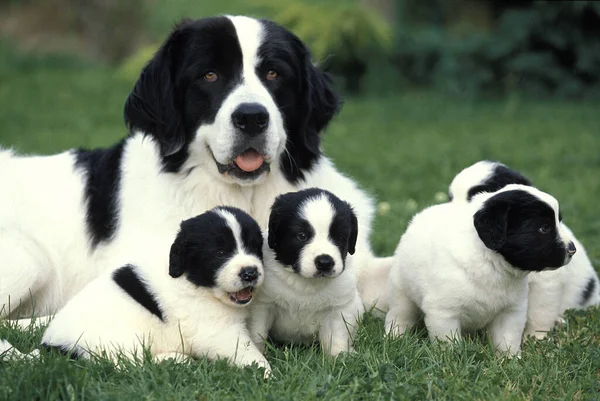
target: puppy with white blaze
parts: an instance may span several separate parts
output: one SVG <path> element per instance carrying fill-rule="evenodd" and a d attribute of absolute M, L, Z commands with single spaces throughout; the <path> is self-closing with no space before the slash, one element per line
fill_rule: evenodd
<path fill-rule="evenodd" d="M 392 335 L 400 335 L 416 323 L 422 312 L 431 339 L 460 338 L 461 333 L 488 328 L 495 347 L 510 354 L 518 353 L 527 317 L 527 275 L 532 272 L 559 268 L 569 263 L 576 250 L 570 236 L 559 223 L 559 204 L 555 198 L 532 187 L 512 184 L 494 193 L 482 193 L 473 197 L 470 203 L 446 203 L 427 208 L 413 218 L 401 239 L 394 256 L 395 260 L 388 281 L 388 297 L 390 306 L 386 319 L 386 331 Z"/>
<path fill-rule="evenodd" d="M 264 341 L 270 335 L 274 340 L 282 342 L 311 343 L 318 339 L 324 351 L 335 356 L 342 352 L 353 350 L 352 339 L 359 318 L 364 310 L 357 288 L 353 257 L 358 233 L 357 219 L 351 206 L 331 193 L 320 189 L 308 189 L 282 195 L 278 197 L 272 207 L 266 241 L 264 245 L 265 281 L 252 306 L 249 330 L 254 341 L 260 349 L 264 349 Z"/>
<path fill-rule="evenodd" d="M 254 290 L 262 284 L 264 277 L 262 261 L 262 234 L 258 225 L 250 216 L 238 209 L 227 207 L 219 207 L 196 217 L 184 221 L 168 254 L 157 259 L 148 258 L 141 264 L 129 264 L 101 276 L 90 283 L 58 312 L 43 335 L 42 346 L 83 358 L 104 352 L 111 358 L 141 356 L 142 345 L 146 346 L 156 359 L 194 357 L 225 358 L 240 366 L 256 363 L 270 372 L 270 366 L 252 341 L 246 328 L 246 321 Z"/>
<path fill-rule="evenodd" d="M 529 283 L 528 302 L 528 316 L 525 334 L 539 338 L 544 338 L 557 322 L 562 321 L 564 312 L 569 309 L 581 309 L 600 304 L 600 281 L 583 245 L 578 241 L 567 226 L 561 222 L 562 229 L 570 235 L 577 250 L 570 263 L 562 269 L 533 273 L 528 276 Z M 474 195 L 481 192 L 494 192 L 509 184 L 520 184 L 532 186 L 531 181 L 518 172 L 498 162 L 484 160 L 476 163 L 462 170 L 453 180 L 449 188 L 449 195 L 453 202 L 469 202 Z"/>
<path fill-rule="evenodd" d="M 0 317 L 28 317 L 54 313 L 88 283 L 106 270 L 137 260 L 136 248 L 151 254 L 154 250 L 142 246 L 153 238 L 169 238 L 175 235 L 181 222 L 220 205 L 229 205 L 245 210 L 266 230 L 270 206 L 277 195 L 310 187 L 322 187 L 353 203 L 360 229 L 355 256 L 361 289 L 366 294 L 364 302 L 371 303 L 370 291 L 379 286 L 375 272 L 389 268 L 392 259 L 375 259 L 370 247 L 369 238 L 374 211 L 373 201 L 355 182 L 338 171 L 330 160 L 321 153 L 320 136 L 339 109 L 338 97 L 332 88 L 329 76 L 314 65 L 304 44 L 290 31 L 270 21 L 238 16 L 221 16 L 179 23 L 144 69 L 125 103 L 124 116 L 129 134 L 113 146 L 101 149 L 73 149 L 53 156 L 20 156 L 9 150 L 0 150 L 0 188 L 9 188 L 0 197 Z"/>

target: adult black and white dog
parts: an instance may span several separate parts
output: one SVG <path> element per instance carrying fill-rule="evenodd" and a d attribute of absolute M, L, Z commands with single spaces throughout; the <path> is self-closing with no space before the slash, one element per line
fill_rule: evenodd
<path fill-rule="evenodd" d="M 280 195 L 272 207 L 267 238 L 264 244 L 265 281 L 253 304 L 248 328 L 253 339 L 259 348 L 263 348 L 266 337 L 271 336 L 274 340 L 282 342 L 311 343 L 318 339 L 325 352 L 335 356 L 342 352 L 353 350 L 352 342 L 357 323 L 364 310 L 357 288 L 353 259 L 358 233 L 357 219 L 350 205 L 329 192 L 319 189 L 307 189 L 302 191 Z"/>
<path fill-rule="evenodd" d="M 375 259 L 368 243 L 374 209 L 372 199 L 352 180 L 341 174 L 321 152 L 320 135 L 337 111 L 339 104 L 328 77 L 312 64 L 308 50 L 295 35 L 273 22 L 238 16 L 223 16 L 180 23 L 142 72 L 125 105 L 124 117 L 131 134 L 110 148 L 90 150 L 75 149 L 53 156 L 19 156 L 8 150 L 0 151 L 0 187 L 4 188 L 0 201 L 0 317 L 29 316 L 35 307 L 37 314 L 53 314 L 87 283 L 107 269 L 113 269 L 137 258 L 131 253 L 152 236 L 176 233 L 180 222 L 222 204 L 235 206 L 251 214 L 265 228 L 270 206 L 277 195 L 307 187 L 324 187 L 350 202 L 357 215 L 360 232 L 356 247 L 356 258 L 361 289 L 366 295 L 381 286 L 370 282 L 371 273 L 389 265 L 389 259 Z"/>
<path fill-rule="evenodd" d="M 389 276 L 387 297 L 390 306 L 386 318 L 386 331 L 393 335 L 401 334 L 414 325 L 422 312 L 431 338 L 444 340 L 448 337 L 460 337 L 462 332 L 488 328 L 494 344 L 497 350 L 518 353 L 527 318 L 527 275 L 531 272 L 558 268 L 567 264 L 576 251 L 570 236 L 560 224 L 559 204 L 553 197 L 532 187 L 512 184 L 496 192 L 478 194 L 468 203 L 445 203 L 427 208 L 412 219 L 396 250 L 395 261 Z"/>
<path fill-rule="evenodd" d="M 600 304 L 600 283 L 596 272 L 583 246 L 575 237 L 572 232 L 565 224 L 561 222 L 562 229 L 571 237 L 577 250 L 570 263 L 562 269 L 533 273 L 529 275 L 528 316 L 525 335 L 543 338 L 553 327 L 557 321 L 561 321 L 565 311 L 569 309 L 584 309 L 591 306 Z M 532 186 L 532 182 L 522 174 L 498 162 L 484 160 L 476 163 L 462 170 L 453 180 L 449 188 L 449 196 L 453 202 L 469 202 L 477 193 L 486 192 L 494 192 L 509 184 L 520 184 Z"/>
<path fill-rule="evenodd" d="M 251 217 L 239 209 L 228 207 L 218 207 L 199 216 L 184 221 L 169 251 L 159 256 L 148 254 L 145 259 L 103 274 L 87 285 L 58 312 L 43 334 L 42 347 L 54 349 L 82 358 L 104 354 L 117 362 L 121 356 L 134 359 L 142 357 L 142 346 L 146 347 L 155 359 L 194 357 L 225 358 L 240 366 L 256 364 L 266 369 L 265 374 L 270 372 L 269 364 L 251 340 L 246 327 L 246 321 L 254 290 L 262 284 L 264 276 L 262 261 L 263 238 L 260 227 Z M 162 246 L 162 241 L 146 243 L 147 247 Z"/>

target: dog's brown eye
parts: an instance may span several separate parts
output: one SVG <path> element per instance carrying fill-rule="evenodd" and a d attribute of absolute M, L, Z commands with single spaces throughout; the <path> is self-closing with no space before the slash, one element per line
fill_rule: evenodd
<path fill-rule="evenodd" d="M 266 79 L 270 81 L 275 80 L 278 78 L 278 74 L 277 72 L 273 70 L 269 70 L 266 76 Z"/>
<path fill-rule="evenodd" d="M 546 234 L 550 233 L 551 229 L 552 228 L 548 225 L 543 225 L 545 226 L 540 227 L 538 231 L 542 234 Z"/>
<path fill-rule="evenodd" d="M 209 82 L 213 82 L 217 81 L 218 77 L 217 74 L 211 71 L 204 74 L 204 79 Z"/>
<path fill-rule="evenodd" d="M 298 240 L 303 242 L 307 240 L 307 236 L 306 233 L 302 232 L 301 232 L 297 234 L 297 238 Z"/>

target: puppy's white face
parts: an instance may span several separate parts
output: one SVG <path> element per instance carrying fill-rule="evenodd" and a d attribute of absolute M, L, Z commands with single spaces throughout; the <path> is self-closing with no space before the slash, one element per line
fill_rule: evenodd
<path fill-rule="evenodd" d="M 194 218 L 184 221 L 181 225 L 181 229 L 171 249 L 169 272 L 172 277 L 177 278 L 185 274 L 187 279 L 197 286 L 211 289 L 216 298 L 227 304 L 241 306 L 249 304 L 253 297 L 253 291 L 263 283 L 264 271 L 262 261 L 262 234 L 259 226 L 251 217 L 241 210 L 230 207 L 219 207 Z"/>
<path fill-rule="evenodd" d="M 344 271 L 347 253 L 353 254 L 356 241 L 357 229 L 356 217 L 348 204 L 340 200 L 329 192 L 317 189 L 310 189 L 286 194 L 277 198 L 273 206 L 269 224 L 269 247 L 275 254 L 275 259 L 301 276 L 308 278 L 334 278 L 338 276 Z"/>

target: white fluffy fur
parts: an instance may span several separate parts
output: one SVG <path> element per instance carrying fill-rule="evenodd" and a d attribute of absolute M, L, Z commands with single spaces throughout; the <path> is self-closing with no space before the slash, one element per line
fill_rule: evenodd
<path fill-rule="evenodd" d="M 544 338 L 557 322 L 561 322 L 566 309 L 584 309 L 591 306 L 600 304 L 600 281 L 584 247 L 565 224 L 561 223 L 562 229 L 566 231 L 575 244 L 577 251 L 569 264 L 557 270 L 531 273 L 528 277 L 529 282 L 528 303 L 528 314 L 525 335 L 540 338 Z M 467 202 L 467 195 L 470 188 L 481 184 L 493 174 L 493 169 L 501 163 L 489 161 L 480 161 L 461 171 L 452 181 L 449 190 L 453 197 L 453 202 Z M 596 284 L 594 291 L 586 303 L 580 304 L 582 294 L 587 284 L 591 278 L 595 278 Z"/>
<path fill-rule="evenodd" d="M 368 306 L 376 301 L 379 276 L 372 273 L 389 268 L 390 260 L 373 258 L 369 240 L 374 208 L 372 199 L 351 179 L 341 174 L 328 158 L 322 157 L 303 183 L 293 185 L 284 178 L 276 160 L 284 156 L 285 133 L 280 115 L 272 99 L 255 74 L 254 67 L 257 61 L 257 48 L 262 38 L 262 27 L 256 20 L 240 17 L 231 17 L 240 37 L 245 62 L 243 83 L 225 101 L 214 123 L 200 127 L 196 140 L 189 147 L 190 156 L 179 175 L 163 173 L 157 143 L 139 131 L 125 142 L 122 169 L 119 221 L 114 238 L 90 252 L 85 220 L 84 177 L 74 169 L 74 154 L 70 152 L 49 156 L 17 156 L 10 151 L 0 151 L 0 188 L 11 188 L 3 192 L 0 201 L 0 316 L 29 317 L 35 308 L 37 315 L 53 314 L 88 283 L 106 271 L 136 260 L 145 254 L 161 256 L 154 248 L 142 246 L 153 238 L 174 236 L 181 221 L 222 204 L 235 206 L 249 213 L 266 229 L 269 209 L 276 195 L 309 187 L 322 187 L 351 203 L 359 220 L 359 236 L 354 257 L 360 290 Z M 235 105 L 250 98 L 261 102 L 268 109 L 271 119 L 268 135 L 269 158 L 273 159 L 271 171 L 260 180 L 244 187 L 219 173 L 207 149 L 207 143 L 219 161 L 231 148 L 230 114 Z"/>
<path fill-rule="evenodd" d="M 241 246 L 239 225 L 231 214 L 220 211 L 235 235 L 238 246 L 237 252 L 218 273 L 216 288 L 197 287 L 184 276 L 172 279 L 169 275 L 168 259 L 169 251 L 163 247 L 164 241 L 147 242 L 145 249 L 155 248 L 163 250 L 160 257 L 144 257 L 140 263 L 136 263 L 135 270 L 155 296 L 163 314 L 164 322 L 133 299 L 114 282 L 110 272 L 106 272 L 86 286 L 61 309 L 50 323 L 41 342 L 70 349 L 75 348 L 85 357 L 105 351 L 108 357 L 115 359 L 120 355 L 130 358 L 141 355 L 141 344 L 145 345 L 156 359 L 195 357 L 205 356 L 211 359 L 226 358 L 236 365 L 242 366 L 254 363 L 266 369 L 265 375 L 269 374 L 270 366 L 250 338 L 246 325 L 249 308 L 233 304 L 226 293 L 239 291 L 247 285 L 240 280 L 239 273 L 247 265 L 257 266 L 260 274 L 255 287 L 261 286 L 264 275 L 261 261 Z"/>
<path fill-rule="evenodd" d="M 488 328 L 494 345 L 501 351 L 518 353 L 527 313 L 527 273 L 511 267 L 501 255 L 486 247 L 480 239 L 473 223 L 473 216 L 492 194 L 482 194 L 474 197 L 471 203 L 448 203 L 429 207 L 415 216 L 401 239 L 395 254 L 395 261 L 389 276 L 387 294 L 390 306 L 386 319 L 386 332 L 396 336 L 402 334 L 416 323 L 422 311 L 425 316 L 425 323 L 431 338 L 444 340 L 448 337 L 461 337 L 461 332 Z M 529 192 L 550 205 L 557 215 L 558 205 L 555 199 L 533 188 L 519 185 L 509 185 L 502 190 L 519 189 Z M 566 244 L 569 240 L 568 235 L 559 229 L 559 235 Z"/>
<path fill-rule="evenodd" d="M 333 217 L 333 207 L 325 197 L 310 200 L 299 212 L 313 227 L 315 236 L 302 252 L 300 258 L 300 275 L 283 266 L 275 259 L 274 251 L 268 247 L 268 231 L 265 235 L 263 254 L 265 266 L 265 280 L 253 304 L 249 325 L 249 330 L 253 340 L 260 349 L 264 348 L 264 342 L 270 332 L 277 341 L 304 343 L 311 343 L 318 339 L 324 351 L 335 356 L 342 352 L 353 350 L 352 342 L 358 321 L 364 310 L 357 288 L 352 255 L 347 255 L 345 270 L 342 271 L 342 261 L 339 249 L 328 239 L 330 223 Z M 317 271 L 314 262 L 316 255 L 329 254 L 335 261 L 334 274 L 329 277 L 312 278 Z"/>

